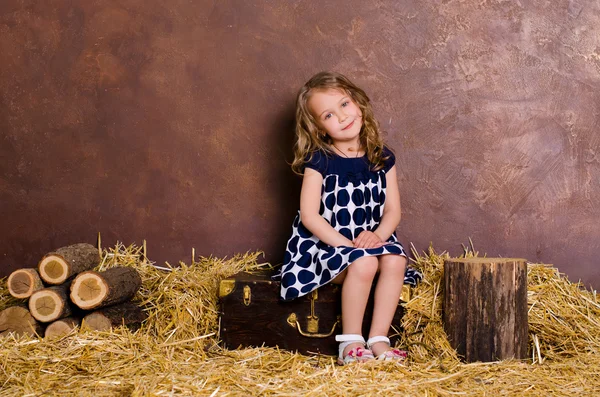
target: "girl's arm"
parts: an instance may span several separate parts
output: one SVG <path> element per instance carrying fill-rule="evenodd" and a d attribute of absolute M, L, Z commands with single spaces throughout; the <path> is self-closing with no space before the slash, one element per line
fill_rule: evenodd
<path fill-rule="evenodd" d="M 396 168 L 394 165 L 386 174 L 386 196 L 384 209 L 380 223 L 376 230 L 374 232 L 382 241 L 386 241 L 393 233 L 399 225 L 401 217 L 401 209 L 399 188 L 396 176 Z"/>
<path fill-rule="evenodd" d="M 310 168 L 306 168 L 303 179 L 300 201 L 300 216 L 302 224 L 322 242 L 334 247 L 343 246 L 352 246 L 352 241 L 346 238 L 332 227 L 319 213 L 321 201 L 321 193 L 323 178 L 319 172 Z"/>

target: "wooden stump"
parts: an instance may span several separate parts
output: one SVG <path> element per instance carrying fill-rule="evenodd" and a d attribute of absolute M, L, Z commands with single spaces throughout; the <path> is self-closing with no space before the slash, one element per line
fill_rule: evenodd
<path fill-rule="evenodd" d="M 88 271 L 79 274 L 74 280 L 71 286 L 71 300 L 80 308 L 86 310 L 94 309 L 108 306 L 130 300 L 135 294 L 141 286 L 142 282 L 140 275 L 134 268 L 128 267 L 115 267 L 102 272 Z"/>
<path fill-rule="evenodd" d="M 85 316 L 82 323 L 82 327 L 94 330 L 103 331 L 111 329 L 113 327 L 124 325 L 132 329 L 137 329 L 142 322 L 147 319 L 147 315 L 142 309 L 132 302 L 127 302 L 116 305 L 107 307 L 96 311 Z"/>
<path fill-rule="evenodd" d="M 11 295 L 16 298 L 23 299 L 29 298 L 33 292 L 45 288 L 37 270 L 33 268 L 22 268 L 24 269 L 19 269 L 11 273 L 7 281 L 8 290 Z"/>
<path fill-rule="evenodd" d="M 39 321 L 44 322 L 50 322 L 71 315 L 72 311 L 68 297 L 68 292 L 70 283 L 65 283 L 65 284 L 42 289 L 32 294 L 29 300 L 29 309 L 33 317 Z"/>
<path fill-rule="evenodd" d="M 27 335 L 34 336 L 41 333 L 41 326 L 34 318 L 26 307 L 18 305 L 20 306 L 15 306 L 9 307 L 0 312 L 0 335 L 4 336 L 12 332 L 18 335 Z"/>
<path fill-rule="evenodd" d="M 527 268 L 525 259 L 485 258 L 447 259 L 444 264 L 445 287 L 443 316 L 444 328 L 451 344 L 467 362 L 481 361 L 486 362 L 513 358 L 522 359 L 527 357 L 528 332 L 527 301 Z"/>
<path fill-rule="evenodd" d="M 52 322 L 46 329 L 44 335 L 46 339 L 57 338 L 61 337 L 68 334 L 80 325 L 80 319 L 73 317 L 69 317 L 61 319 Z"/>
<path fill-rule="evenodd" d="M 98 249 L 91 244 L 81 243 L 65 247 L 60 248 L 54 252 L 49 253 L 42 258 L 38 265 L 39 274 L 45 282 L 56 285 L 61 284 L 71 277 L 76 274 L 93 268 L 99 264 L 99 256 Z"/>

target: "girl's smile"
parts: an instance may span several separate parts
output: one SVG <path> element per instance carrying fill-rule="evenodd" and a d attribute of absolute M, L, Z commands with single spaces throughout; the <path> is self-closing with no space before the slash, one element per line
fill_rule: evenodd
<path fill-rule="evenodd" d="M 346 126 L 347 127 L 342 128 L 342 130 L 346 130 L 351 127 L 352 127 L 354 123 L 354 119 L 351 123 Z"/>

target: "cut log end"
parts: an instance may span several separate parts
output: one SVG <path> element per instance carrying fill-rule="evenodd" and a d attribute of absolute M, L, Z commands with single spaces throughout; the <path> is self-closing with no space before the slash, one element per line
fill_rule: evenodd
<path fill-rule="evenodd" d="M 72 317 L 68 317 L 55 321 L 48 326 L 45 331 L 45 339 L 59 338 L 68 334 L 78 327 L 80 323 L 79 319 Z"/>
<path fill-rule="evenodd" d="M 10 333 L 14 333 L 17 335 L 25 335 L 34 336 L 41 333 L 41 328 L 39 324 L 25 307 L 21 306 L 11 306 L 0 312 L 0 335 L 6 335 Z"/>
<path fill-rule="evenodd" d="M 67 278 L 69 273 L 69 266 L 65 259 L 57 255 L 49 254 L 42 259 L 38 266 L 40 277 L 45 281 L 50 284 L 60 284 L 64 282 Z"/>
<path fill-rule="evenodd" d="M 26 269 L 19 269 L 11 273 L 7 281 L 7 284 L 9 292 L 14 298 L 23 299 L 29 298 L 35 291 L 45 288 L 36 269 L 28 268 Z"/>
<path fill-rule="evenodd" d="M 495 264 L 516 263 L 526 263 L 528 260 L 521 258 L 499 258 L 477 257 L 467 257 L 465 258 L 451 258 L 446 262 L 453 263 L 458 263 L 481 264 Z"/>
<path fill-rule="evenodd" d="M 71 300 L 79 307 L 83 309 L 90 309 L 95 307 L 101 303 L 104 300 L 108 293 L 108 287 L 102 277 L 95 272 L 85 272 L 78 275 L 71 287 Z"/>
<path fill-rule="evenodd" d="M 61 295 L 58 291 L 47 288 L 36 292 L 29 298 L 29 308 L 32 316 L 39 321 L 44 322 L 50 322 L 69 314 L 68 306 L 65 297 Z"/>
<path fill-rule="evenodd" d="M 85 316 L 84 321 L 84 327 L 88 329 L 99 331 L 103 331 L 110 330 L 112 326 L 111 320 L 110 320 L 100 312 L 94 312 Z"/>

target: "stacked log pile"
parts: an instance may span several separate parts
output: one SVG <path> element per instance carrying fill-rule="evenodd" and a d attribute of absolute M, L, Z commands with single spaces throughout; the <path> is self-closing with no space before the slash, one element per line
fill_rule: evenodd
<path fill-rule="evenodd" d="M 9 291 L 12 296 L 23 301 L 19 305 L 8 307 L 0 313 L 0 336 L 12 332 L 18 334 L 41 335 L 43 329 L 45 337 L 63 336 L 79 326 L 94 330 L 108 330 L 112 327 L 123 325 L 136 329 L 147 316 L 143 310 L 131 301 L 141 286 L 142 280 L 136 269 L 129 267 L 116 267 L 103 271 L 92 271 L 99 263 L 99 252 L 92 244 L 81 243 L 61 248 L 44 256 L 40 261 L 37 268 L 18 269 L 11 274 L 7 281 Z"/>

